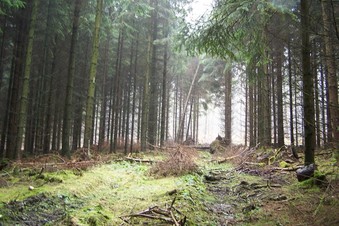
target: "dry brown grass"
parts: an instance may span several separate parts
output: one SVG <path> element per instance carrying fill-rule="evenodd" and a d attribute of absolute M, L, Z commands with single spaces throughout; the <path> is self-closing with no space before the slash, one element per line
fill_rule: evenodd
<path fill-rule="evenodd" d="M 161 177 L 172 176 L 178 176 L 183 175 L 189 173 L 195 172 L 198 168 L 197 163 L 196 165 L 195 160 L 198 154 L 196 150 L 194 149 L 180 146 L 174 149 L 165 149 L 167 156 L 164 161 L 159 162 L 153 166 L 150 170 L 150 174 Z"/>

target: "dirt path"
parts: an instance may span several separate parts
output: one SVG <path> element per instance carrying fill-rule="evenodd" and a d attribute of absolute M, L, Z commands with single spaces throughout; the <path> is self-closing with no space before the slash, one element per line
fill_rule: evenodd
<path fill-rule="evenodd" d="M 209 207 L 212 212 L 218 216 L 218 225 L 304 225 L 338 225 L 339 221 L 337 214 L 339 207 L 339 189 L 337 180 L 322 185 L 324 186 L 304 185 L 298 186 L 296 179 L 295 172 L 275 171 L 261 167 L 251 167 L 243 166 L 233 170 L 225 171 L 212 171 L 206 177 L 206 182 L 208 190 L 215 196 L 216 202 L 212 203 Z"/>

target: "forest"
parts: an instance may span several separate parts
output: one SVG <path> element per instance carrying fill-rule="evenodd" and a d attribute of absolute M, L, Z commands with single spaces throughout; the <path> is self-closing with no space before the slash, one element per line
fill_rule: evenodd
<path fill-rule="evenodd" d="M 338 99 L 339 45 L 339 0 L 217 0 L 205 1 L 181 0 L 0 0 L 0 225 L 153 225 L 339 225 L 339 218 L 333 213 L 339 206 L 339 103 Z M 219 129 L 211 131 L 213 138 L 205 139 L 208 127 L 216 123 Z M 217 114 L 209 117 L 212 108 Z M 157 204 L 165 202 L 166 206 L 162 208 Z M 197 9 L 204 11 L 195 16 Z"/>

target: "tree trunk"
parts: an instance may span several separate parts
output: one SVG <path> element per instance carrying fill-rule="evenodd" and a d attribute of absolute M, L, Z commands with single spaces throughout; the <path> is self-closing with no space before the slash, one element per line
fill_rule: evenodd
<path fill-rule="evenodd" d="M 33 50 L 33 46 L 35 27 L 37 16 L 38 0 L 33 0 L 32 5 L 32 10 L 30 22 L 30 26 L 28 36 L 27 50 L 26 53 L 25 66 L 23 82 L 22 88 L 22 92 L 19 105 L 20 105 L 19 109 L 18 130 L 17 129 L 16 146 L 15 148 L 16 152 L 16 157 L 17 159 L 21 159 L 21 155 L 22 155 L 21 151 L 23 136 L 25 128 L 26 121 L 27 115 L 28 100 L 29 94 L 29 86 L 31 70 L 32 54 Z"/>
<path fill-rule="evenodd" d="M 290 126 L 290 139 L 291 147 L 293 148 L 295 144 L 294 137 L 294 125 L 293 106 L 293 98 L 292 79 L 292 67 L 291 44 L 291 38 L 289 38 L 288 43 L 288 65 L 289 83 L 289 102 Z M 296 87 L 296 84 L 295 85 Z"/>
<path fill-rule="evenodd" d="M 168 51 L 168 45 L 166 42 L 165 46 L 163 60 L 163 71 L 162 76 L 163 74 L 162 83 L 162 96 L 161 115 L 160 142 L 160 146 L 162 146 L 164 145 L 166 130 L 166 121 L 168 120 L 166 116 L 167 108 L 167 71 Z M 166 32 L 165 37 L 167 37 L 167 33 Z"/>
<path fill-rule="evenodd" d="M 150 72 L 149 104 L 148 117 L 148 135 L 147 139 L 150 145 L 150 148 L 153 149 L 153 147 L 157 145 L 157 139 L 158 113 L 158 107 L 159 85 L 159 81 L 157 73 L 157 46 L 152 44 L 151 61 L 149 66 L 151 71 Z M 151 22 L 152 30 L 150 31 L 152 36 L 152 43 L 158 38 L 158 15 L 157 17 L 158 9 L 158 0 L 151 0 L 153 9 L 152 13 Z"/>
<path fill-rule="evenodd" d="M 326 90 L 324 79 L 323 67 L 323 63 L 321 61 L 320 67 L 320 71 L 321 89 L 320 87 L 321 93 L 321 111 L 322 119 L 321 117 L 322 129 L 322 137 L 324 146 L 326 144 L 327 144 L 326 124 L 326 113 L 325 115 L 326 105 L 325 100 L 326 94 L 325 96 Z"/>
<path fill-rule="evenodd" d="M 71 41 L 69 54 L 68 69 L 67 78 L 66 95 L 65 100 L 63 120 L 62 139 L 62 149 L 61 154 L 64 156 L 70 157 L 70 136 L 71 128 L 72 112 L 74 111 L 72 103 L 74 86 L 75 66 L 75 53 L 79 23 L 80 13 L 81 0 L 76 0 L 74 7 L 73 24 Z"/>
<path fill-rule="evenodd" d="M 310 66 L 310 50 L 309 31 L 310 27 L 309 12 L 309 1 L 305 0 L 301 0 L 301 26 L 302 48 L 302 64 L 303 86 L 303 98 L 304 104 L 303 108 L 304 112 L 304 119 L 305 151 L 305 157 L 304 164 L 309 165 L 315 162 L 314 160 L 315 138 L 315 133 L 314 108 L 314 96 L 313 77 L 311 73 Z"/>
<path fill-rule="evenodd" d="M 95 23 L 93 38 L 92 49 L 92 53 L 90 69 L 87 100 L 86 105 L 86 117 L 85 122 L 84 141 L 83 146 L 86 148 L 91 148 L 89 147 L 90 143 L 92 134 L 93 127 L 92 129 L 93 117 L 94 101 L 95 87 L 96 71 L 98 59 L 99 51 L 99 37 L 100 27 L 102 12 L 103 4 L 103 0 L 97 0 L 96 12 Z"/>
<path fill-rule="evenodd" d="M 225 119 L 225 139 L 226 145 L 228 145 L 232 143 L 232 75 L 231 70 L 227 70 L 224 72 L 225 92 L 225 111 L 224 115 Z M 229 67 L 226 65 L 225 63 L 225 67 Z"/>
<path fill-rule="evenodd" d="M 332 131 L 332 137 L 334 145 L 337 151 L 337 158 L 339 161 L 339 115 L 338 92 L 338 85 L 336 71 L 335 59 L 333 43 L 331 39 L 331 36 L 333 32 L 333 29 L 331 29 L 331 20 L 329 15 L 331 15 L 330 10 L 330 0 L 321 0 L 322 13 L 324 30 L 324 36 L 323 34 L 325 49 L 325 60 L 327 69 L 328 89 L 328 100 L 330 119 L 329 123 L 331 124 Z"/>
<path fill-rule="evenodd" d="M 100 119 L 99 137 L 98 146 L 99 150 L 101 150 L 105 141 L 106 123 L 107 103 L 107 85 L 106 83 L 108 79 L 108 73 L 109 63 L 108 65 L 109 59 L 109 53 L 111 37 L 110 33 L 107 29 L 107 37 L 105 49 L 104 64 L 104 69 L 102 81 L 102 91 L 101 89 L 102 96 L 101 100 Z"/>
<path fill-rule="evenodd" d="M 277 129 L 278 135 L 278 146 L 281 147 L 284 145 L 284 132 L 283 103 L 283 93 L 282 89 L 283 85 L 283 73 L 282 69 L 284 60 L 283 58 L 284 54 L 284 47 L 281 42 L 280 39 L 277 48 L 277 60 L 276 58 L 277 64 L 277 82 L 276 86 L 277 96 L 277 123 L 278 131 Z"/>
<path fill-rule="evenodd" d="M 136 36 L 136 44 L 135 51 L 134 55 L 135 55 L 134 59 L 133 78 L 133 89 L 132 106 L 132 110 L 131 129 L 131 134 L 130 149 L 130 153 L 134 152 L 133 151 L 134 139 L 135 122 L 136 108 L 136 101 L 137 83 L 137 77 L 138 59 L 139 41 L 139 32 Z"/>

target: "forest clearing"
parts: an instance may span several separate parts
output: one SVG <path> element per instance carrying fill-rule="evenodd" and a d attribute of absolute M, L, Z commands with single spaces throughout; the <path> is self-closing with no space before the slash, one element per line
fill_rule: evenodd
<path fill-rule="evenodd" d="M 295 170 L 302 165 L 302 161 L 294 160 L 287 150 L 252 150 L 244 152 L 246 148 L 242 146 L 230 147 L 223 152 L 218 151 L 213 155 L 206 151 L 198 151 L 192 148 L 183 146 L 169 149 L 137 154 L 127 157 L 123 155 L 101 155 L 93 152 L 92 159 L 84 160 L 81 155 L 67 162 L 57 155 L 47 155 L 19 163 L 15 162 L 1 171 L 0 203 L 0 225 L 202 225 L 337 225 L 339 221 L 337 211 L 339 207 L 339 191 L 338 166 L 333 165 L 334 159 L 328 150 L 319 151 L 316 156 L 319 166 L 315 177 L 300 183 L 296 178 Z"/>

